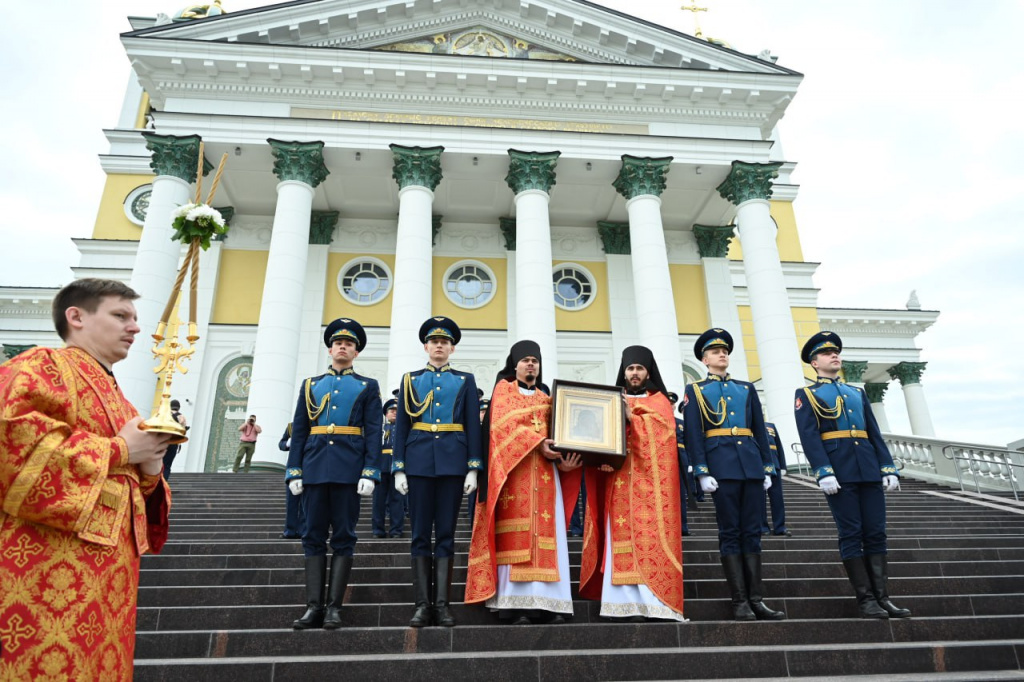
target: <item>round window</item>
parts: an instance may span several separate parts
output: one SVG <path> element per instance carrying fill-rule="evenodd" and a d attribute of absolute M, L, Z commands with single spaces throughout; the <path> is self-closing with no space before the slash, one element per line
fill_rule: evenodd
<path fill-rule="evenodd" d="M 141 226 L 144 224 L 147 214 L 152 191 L 152 185 L 148 184 L 136 188 L 125 198 L 123 206 L 126 217 L 135 224 Z"/>
<path fill-rule="evenodd" d="M 370 305 L 376 303 L 385 298 L 390 291 L 393 281 L 391 271 L 385 263 L 375 258 L 366 257 L 351 261 L 342 268 L 338 276 L 338 287 L 341 293 L 348 301 L 360 305 Z"/>
<path fill-rule="evenodd" d="M 496 279 L 492 272 L 482 263 L 474 261 L 460 261 L 449 268 L 444 279 L 445 292 L 448 298 L 457 305 L 464 308 L 477 308 L 487 304 L 494 296 L 496 289 Z"/>
<path fill-rule="evenodd" d="M 595 293 L 595 286 L 593 276 L 581 266 L 574 264 L 564 264 L 555 268 L 553 275 L 553 290 L 555 303 L 558 307 L 568 310 L 579 310 L 585 308 L 593 301 Z"/>

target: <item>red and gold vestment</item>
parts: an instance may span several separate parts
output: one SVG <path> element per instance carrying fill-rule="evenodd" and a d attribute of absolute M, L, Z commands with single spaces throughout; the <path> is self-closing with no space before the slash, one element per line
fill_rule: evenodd
<path fill-rule="evenodd" d="M 0 366 L 0 585 L 0 641 L 3 647 L 0 680 L 128 680 L 132 679 L 140 554 L 161 549 L 167 535 L 170 492 L 162 476 L 144 476 L 129 460 L 127 445 L 116 433 L 137 414 L 104 366 L 80 348 L 53 349 L 36 348 Z"/>

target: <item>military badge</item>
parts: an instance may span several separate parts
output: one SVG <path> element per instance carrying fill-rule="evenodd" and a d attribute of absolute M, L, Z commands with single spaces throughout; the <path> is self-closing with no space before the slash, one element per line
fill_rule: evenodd
<path fill-rule="evenodd" d="M 795 407 L 796 411 L 801 409 L 803 404 L 801 398 L 797 397 L 795 403 Z"/>

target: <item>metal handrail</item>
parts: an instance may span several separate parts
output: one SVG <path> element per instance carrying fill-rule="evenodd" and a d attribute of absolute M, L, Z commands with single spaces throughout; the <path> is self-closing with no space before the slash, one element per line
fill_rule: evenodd
<path fill-rule="evenodd" d="M 982 495 L 981 484 L 978 478 L 979 469 L 976 465 L 979 460 L 966 454 L 957 454 L 954 450 L 963 450 L 965 446 L 957 444 L 950 444 L 943 447 L 942 452 L 945 458 L 954 462 L 954 468 L 961 490 L 966 492 L 960 467 L 955 462 L 962 461 L 967 463 L 967 469 L 971 472 L 977 493 Z M 980 448 L 976 446 L 966 446 L 972 449 L 983 449 L 994 454 L 1003 456 L 998 465 L 1008 467 L 1009 473 L 1008 477 L 1011 490 L 1016 501 L 1020 501 L 1017 479 L 1013 470 L 1018 469 L 1024 470 L 1024 464 L 1013 462 L 1009 456 L 1015 452 L 1008 449 L 988 447 Z"/>

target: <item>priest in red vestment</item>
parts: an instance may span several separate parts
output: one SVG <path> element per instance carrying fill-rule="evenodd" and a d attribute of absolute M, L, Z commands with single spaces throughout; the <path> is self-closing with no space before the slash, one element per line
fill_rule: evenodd
<path fill-rule="evenodd" d="M 560 623 L 573 612 L 566 532 L 568 518 L 579 490 L 580 458 L 575 453 L 562 456 L 550 449 L 548 440 L 551 403 L 548 389 L 541 381 L 541 353 L 538 343 L 524 339 L 513 345 L 504 367 L 499 373 L 482 430 L 486 460 L 485 474 L 478 489 L 478 505 L 469 556 L 465 603 L 483 603 L 511 624 Z"/>
<path fill-rule="evenodd" d="M 580 596 L 601 601 L 600 615 L 606 618 L 642 622 L 648 620 L 686 621 L 683 616 L 681 518 L 678 461 L 673 409 L 652 352 L 644 346 L 630 346 L 623 351 L 616 384 L 624 388 L 627 414 L 627 457 L 619 471 L 606 466 L 586 469 L 587 504 L 580 584 Z"/>
<path fill-rule="evenodd" d="M 124 397 L 112 374 L 112 365 L 125 357 L 139 329 L 132 301 L 139 297 L 128 286 L 112 280 L 83 279 L 64 287 L 53 300 L 54 323 L 66 346 L 62 349 L 34 348 L 0 366 L 0 645 L 0 680 L 101 680 L 128 681 L 132 679 L 140 554 L 159 551 L 166 539 L 170 492 L 160 473 L 169 436 L 139 430 L 138 412 Z"/>

